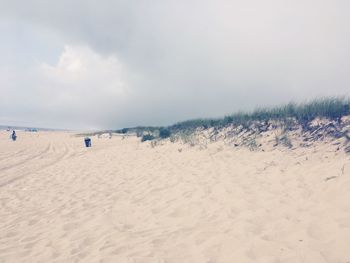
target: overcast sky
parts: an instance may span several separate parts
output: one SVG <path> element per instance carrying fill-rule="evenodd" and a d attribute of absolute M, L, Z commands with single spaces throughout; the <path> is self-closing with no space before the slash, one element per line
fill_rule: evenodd
<path fill-rule="evenodd" d="M 250 110 L 260 106 L 275 105 L 291 101 L 302 101 L 316 97 L 334 95 L 350 95 L 350 0 L 244 0 L 238 1 L 210 0 L 75 0 L 0 0 L 0 124 L 79 129 L 119 128 L 140 125 L 167 125 L 178 121 L 200 117 L 218 117 L 240 110 Z"/>

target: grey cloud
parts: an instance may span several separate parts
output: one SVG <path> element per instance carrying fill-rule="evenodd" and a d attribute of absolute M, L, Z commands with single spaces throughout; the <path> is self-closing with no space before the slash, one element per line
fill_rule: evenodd
<path fill-rule="evenodd" d="M 35 112 L 46 109 L 52 111 L 60 125 L 72 126 L 80 121 L 78 127 L 117 127 L 149 124 L 153 125 L 166 124 L 190 118 L 220 116 L 241 109 L 249 110 L 257 106 L 278 104 L 293 100 L 298 101 L 324 95 L 349 95 L 350 79 L 346 70 L 350 65 L 350 33 L 348 13 L 350 6 L 348 1 L 315 0 L 297 1 L 254 1 L 172 1 L 168 0 L 142 1 L 43 1 L 1 1 L 0 16 L 9 23 L 19 24 L 26 28 L 35 28 L 44 33 L 40 42 L 30 34 L 26 39 L 37 45 L 46 45 L 56 54 L 57 42 L 61 42 L 62 50 L 64 45 L 88 46 L 105 60 L 115 56 L 123 66 L 123 80 L 127 86 L 127 94 L 122 98 L 117 95 L 112 96 L 104 89 L 97 87 L 95 93 L 100 95 L 98 100 L 94 105 L 94 96 L 91 92 L 85 103 L 81 101 L 67 107 L 67 101 L 55 101 L 64 108 L 60 110 L 43 103 L 44 99 L 36 101 L 27 106 Z M 27 88 L 32 92 L 37 81 L 43 81 L 41 77 L 30 75 L 24 81 L 19 70 L 16 78 L 16 89 L 23 90 L 21 81 L 27 84 Z M 65 86 L 68 93 L 73 86 L 55 81 L 55 90 L 60 94 L 60 85 Z M 36 54 L 44 61 L 50 60 L 48 51 Z M 79 96 L 83 96 L 85 82 L 73 84 L 80 87 Z M 113 72 L 110 77 L 103 77 L 109 81 L 114 81 Z M 28 48 L 17 47 L 19 51 L 28 52 Z M 100 109 L 99 103 L 110 105 Z M 55 36 L 55 41 L 46 36 Z M 87 112 L 91 118 L 83 117 Z M 100 83 L 104 86 L 109 83 Z M 70 112 L 63 109 L 69 108 Z"/>

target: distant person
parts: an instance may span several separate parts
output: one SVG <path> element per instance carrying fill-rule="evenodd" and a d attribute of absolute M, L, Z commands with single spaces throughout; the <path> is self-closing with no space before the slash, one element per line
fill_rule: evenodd
<path fill-rule="evenodd" d="M 11 137 L 13 141 L 16 141 L 17 136 L 15 130 L 13 130 Z"/>

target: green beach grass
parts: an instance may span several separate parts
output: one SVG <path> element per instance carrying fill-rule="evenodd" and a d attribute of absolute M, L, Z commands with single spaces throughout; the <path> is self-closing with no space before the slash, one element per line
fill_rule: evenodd
<path fill-rule="evenodd" d="M 169 137 L 173 134 L 177 134 L 184 133 L 188 134 L 193 132 L 200 128 L 202 129 L 215 128 L 223 128 L 231 125 L 236 126 L 242 125 L 243 127 L 247 127 L 254 122 L 266 122 L 275 120 L 283 123 L 287 123 L 291 121 L 295 124 L 302 125 L 303 129 L 307 129 L 309 123 L 316 118 L 325 118 L 339 122 L 342 116 L 350 115 L 350 99 L 345 97 L 332 97 L 330 98 L 321 98 L 302 103 L 287 103 L 289 104 L 273 107 L 256 108 L 256 110 L 249 112 L 238 112 L 221 118 L 211 119 L 194 119 L 176 123 L 176 124 L 165 127 L 160 127 L 146 126 L 130 128 L 124 128 L 114 132 L 123 134 L 130 133 L 135 133 L 140 137 L 147 135 L 152 134 L 153 138 L 159 138 L 163 139 Z M 151 138 L 147 137 L 145 138 L 148 140 Z"/>

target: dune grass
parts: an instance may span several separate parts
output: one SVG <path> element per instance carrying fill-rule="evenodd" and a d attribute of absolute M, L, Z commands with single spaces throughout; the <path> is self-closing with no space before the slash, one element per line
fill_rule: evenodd
<path fill-rule="evenodd" d="M 292 118 L 298 123 L 302 125 L 309 122 L 317 117 L 322 118 L 326 118 L 334 120 L 338 120 L 343 116 L 350 114 L 350 100 L 347 98 L 340 98 L 328 98 L 316 99 L 309 102 L 297 104 L 298 103 L 290 103 L 285 105 L 269 108 L 259 108 L 251 112 L 240 112 L 217 119 L 198 119 L 181 122 L 169 127 L 172 130 L 190 130 L 199 128 L 222 127 L 233 124 L 236 125 L 241 125 L 245 126 L 254 121 L 262 121 L 279 120 L 284 121 Z"/>
<path fill-rule="evenodd" d="M 286 122 L 291 120 L 305 128 L 314 118 L 327 118 L 332 120 L 339 121 L 342 116 L 350 115 L 350 99 L 343 97 L 332 97 L 330 98 L 321 98 L 303 103 L 290 103 L 285 105 L 273 107 L 259 108 L 251 112 L 238 112 L 221 118 L 211 119 L 197 119 L 180 122 L 167 127 L 145 127 L 125 128 L 115 132 L 123 133 L 134 132 L 139 135 L 159 133 L 157 137 L 166 138 L 175 133 L 192 132 L 199 128 L 205 129 L 214 127 L 217 128 L 233 125 L 240 125 L 247 127 L 254 121 L 265 122 L 275 120 Z"/>

